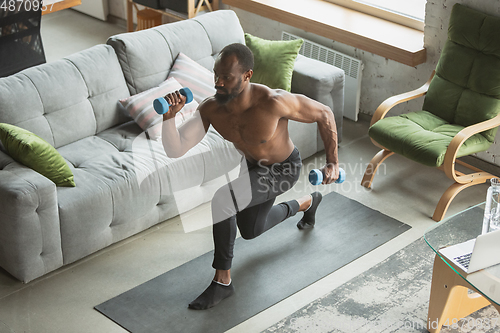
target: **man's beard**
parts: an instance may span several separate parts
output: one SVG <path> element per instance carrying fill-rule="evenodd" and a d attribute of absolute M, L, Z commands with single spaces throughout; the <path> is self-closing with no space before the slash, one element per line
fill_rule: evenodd
<path fill-rule="evenodd" d="M 231 92 L 228 92 L 225 88 L 221 87 L 217 87 L 215 88 L 226 93 L 222 94 L 221 94 L 217 92 L 214 96 L 218 104 L 222 105 L 226 104 L 230 101 L 240 95 L 239 89 L 241 88 L 242 80 L 240 80 L 236 87 L 231 90 Z"/>
<path fill-rule="evenodd" d="M 224 105 L 239 95 L 240 94 L 222 94 L 216 93 L 215 96 L 215 98 L 218 104 L 220 105 Z"/>

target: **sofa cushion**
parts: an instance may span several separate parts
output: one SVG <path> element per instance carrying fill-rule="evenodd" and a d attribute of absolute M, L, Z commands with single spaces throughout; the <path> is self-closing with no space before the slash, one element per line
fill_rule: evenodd
<path fill-rule="evenodd" d="M 222 49 L 227 45 L 233 43 L 245 43 L 243 29 L 235 12 L 231 10 L 219 10 L 203 15 L 199 15 L 192 19 L 198 22 L 206 32 L 211 44 L 212 50 L 211 54 L 213 59 L 207 57 L 206 61 L 203 59 L 197 59 L 192 57 L 188 54 L 191 58 L 198 62 L 208 69 L 212 70 L 214 64 L 214 60 Z"/>
<path fill-rule="evenodd" d="M 107 44 L 111 45 L 115 50 L 123 70 L 130 93 L 135 94 L 141 92 L 158 85 L 166 79 L 176 57 L 181 52 L 207 69 L 212 70 L 215 58 L 222 48 L 228 44 L 235 42 L 244 43 L 243 31 L 235 13 L 230 10 L 220 10 L 204 14 L 192 19 L 163 25 L 156 27 L 131 33 L 121 34 L 109 38 Z"/>
<path fill-rule="evenodd" d="M 120 101 L 130 115 L 134 120 L 143 130 L 148 132 L 149 138 L 156 140 L 161 137 L 161 132 L 163 117 L 156 112 L 153 107 L 153 103 L 154 99 L 164 96 L 168 93 L 181 89 L 182 87 L 175 78 L 169 78 L 157 87 L 147 90 L 143 92 L 121 100 Z M 191 116 L 197 108 L 198 104 L 195 100 L 185 105 L 181 112 L 177 113 L 175 120 L 177 126 Z"/>
<path fill-rule="evenodd" d="M 168 76 L 174 78 L 184 87 L 188 87 L 193 93 L 193 97 L 199 104 L 208 97 L 215 94 L 214 74 L 184 54 L 183 53 L 179 53 Z"/>
<path fill-rule="evenodd" d="M 112 37 L 108 40 L 108 44 L 112 45 L 116 51 L 123 69 L 131 94 L 136 94 L 158 85 L 166 79 L 173 63 L 178 54 L 181 50 L 192 58 L 196 60 L 211 56 L 212 48 L 203 27 L 195 21 L 188 20 L 186 21 L 170 23 L 153 28 L 131 33 L 122 34 Z M 155 49 L 153 52 L 146 51 Z"/>
<path fill-rule="evenodd" d="M 272 89 L 282 89 L 287 91 L 291 91 L 291 82 L 296 58 L 303 43 L 303 39 L 299 39 L 288 41 L 272 41 L 259 38 L 246 33 L 245 36 L 246 45 L 251 49 L 254 55 L 254 66 L 251 82 L 263 84 Z"/>
<path fill-rule="evenodd" d="M 177 215 L 187 208 L 192 208 L 202 203 L 189 197 L 176 195 L 198 187 L 209 180 L 224 175 L 224 170 L 230 167 L 234 168 L 239 162 L 239 155 L 231 144 L 221 139 L 219 134 L 211 129 L 204 139 L 181 158 L 173 159 L 166 156 L 161 142 L 148 140 L 137 124 L 132 121 L 60 148 L 60 153 L 71 163 L 76 182 L 80 185 L 67 191 L 68 188 L 59 188 L 58 193 L 64 263 L 67 264 L 147 228 L 166 219 Z M 183 200 L 182 204 L 175 200 Z"/>
<path fill-rule="evenodd" d="M 124 76 L 114 50 L 110 46 L 104 45 L 98 45 L 81 52 L 68 56 L 67 60 L 74 64 L 85 83 L 86 88 L 87 98 L 91 105 L 94 114 L 96 125 L 96 134 L 120 124 L 130 121 L 130 117 L 127 116 L 120 107 L 118 100 L 130 95 L 127 88 Z M 70 125 L 65 123 L 63 126 Z"/>
<path fill-rule="evenodd" d="M 66 162 L 53 146 L 34 134 L 26 130 L 10 124 L 0 123 L 0 139 L 8 154 L 15 160 L 24 165 L 29 167 L 48 178 L 58 186 L 75 186 L 72 173 Z"/>
<path fill-rule="evenodd" d="M 181 51 L 195 61 L 202 61 L 206 65 L 212 54 L 212 48 L 210 38 L 208 38 L 207 33 L 199 22 L 192 20 L 188 20 L 184 21 L 161 25 L 155 28 L 156 31 L 163 36 L 168 43 L 173 61 Z"/>
<path fill-rule="evenodd" d="M 82 138 L 94 135 L 106 129 L 129 120 L 119 105 L 118 100 L 129 95 L 123 75 L 115 54 L 112 48 L 106 45 L 99 45 L 56 61 L 30 68 L 8 77 L 0 79 L 0 96 L 9 96 L 0 100 L 0 122 L 12 124 L 28 130 L 37 135 L 56 148 L 76 141 Z"/>
<path fill-rule="evenodd" d="M 60 154 L 73 164 L 72 170 L 75 176 L 75 181 L 80 185 L 68 191 L 61 187 L 58 191 L 58 205 L 61 223 L 61 237 L 65 264 L 72 262 L 159 222 L 154 209 L 160 197 L 160 188 L 157 174 L 152 175 L 139 184 L 136 177 L 137 171 L 149 167 L 155 169 L 152 161 L 145 162 L 139 159 L 140 163 L 135 164 L 132 152 L 132 143 L 143 131 L 132 121 L 60 148 Z"/>

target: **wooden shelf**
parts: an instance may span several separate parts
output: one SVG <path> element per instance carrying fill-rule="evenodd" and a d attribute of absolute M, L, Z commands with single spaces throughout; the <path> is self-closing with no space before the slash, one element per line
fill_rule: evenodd
<path fill-rule="evenodd" d="M 81 4 L 81 0 L 61 0 L 63 1 L 54 2 L 56 3 L 46 5 L 46 10 L 42 10 L 42 15 L 44 15 L 58 11 L 80 5 Z"/>
<path fill-rule="evenodd" d="M 426 62 L 426 50 L 423 46 L 423 32 L 365 14 L 321 0 L 221 0 L 225 4 L 236 7 L 309 32 L 361 49 L 410 66 L 414 66 Z"/>
<path fill-rule="evenodd" d="M 210 11 L 214 11 L 219 9 L 219 0 L 214 0 L 211 4 L 207 1 L 199 0 L 197 6 L 194 0 L 185 0 L 187 3 L 188 13 L 183 13 L 177 12 L 166 8 L 162 9 L 156 9 L 148 7 L 142 4 L 138 4 L 143 7 L 156 12 L 162 15 L 173 18 L 177 20 L 183 20 L 195 17 L 198 13 L 198 12 L 206 10 Z M 134 31 L 133 14 L 133 6 L 137 4 L 132 0 L 126 0 L 127 20 L 127 31 L 130 32 Z"/>

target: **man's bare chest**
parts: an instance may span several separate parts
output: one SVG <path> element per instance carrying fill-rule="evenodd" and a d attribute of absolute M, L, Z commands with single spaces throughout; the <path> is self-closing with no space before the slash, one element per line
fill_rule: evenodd
<path fill-rule="evenodd" d="M 219 114 L 211 119 L 212 126 L 227 140 L 240 145 L 257 145 L 265 143 L 271 140 L 275 135 L 278 129 L 279 119 L 271 114 L 266 114 L 263 112 L 253 113 L 249 112 L 245 112 L 241 114 Z"/>

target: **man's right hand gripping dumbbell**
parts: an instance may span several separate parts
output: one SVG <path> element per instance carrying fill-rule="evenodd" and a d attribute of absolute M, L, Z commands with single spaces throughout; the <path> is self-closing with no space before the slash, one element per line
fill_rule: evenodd
<path fill-rule="evenodd" d="M 161 115 L 167 113 L 172 105 L 176 105 L 183 101 L 181 96 L 184 96 L 186 100 L 185 101 L 186 104 L 191 102 L 193 99 L 193 95 L 190 89 L 185 87 L 174 93 L 167 94 L 166 96 L 155 99 L 153 103 L 153 106 L 156 112 Z"/>

